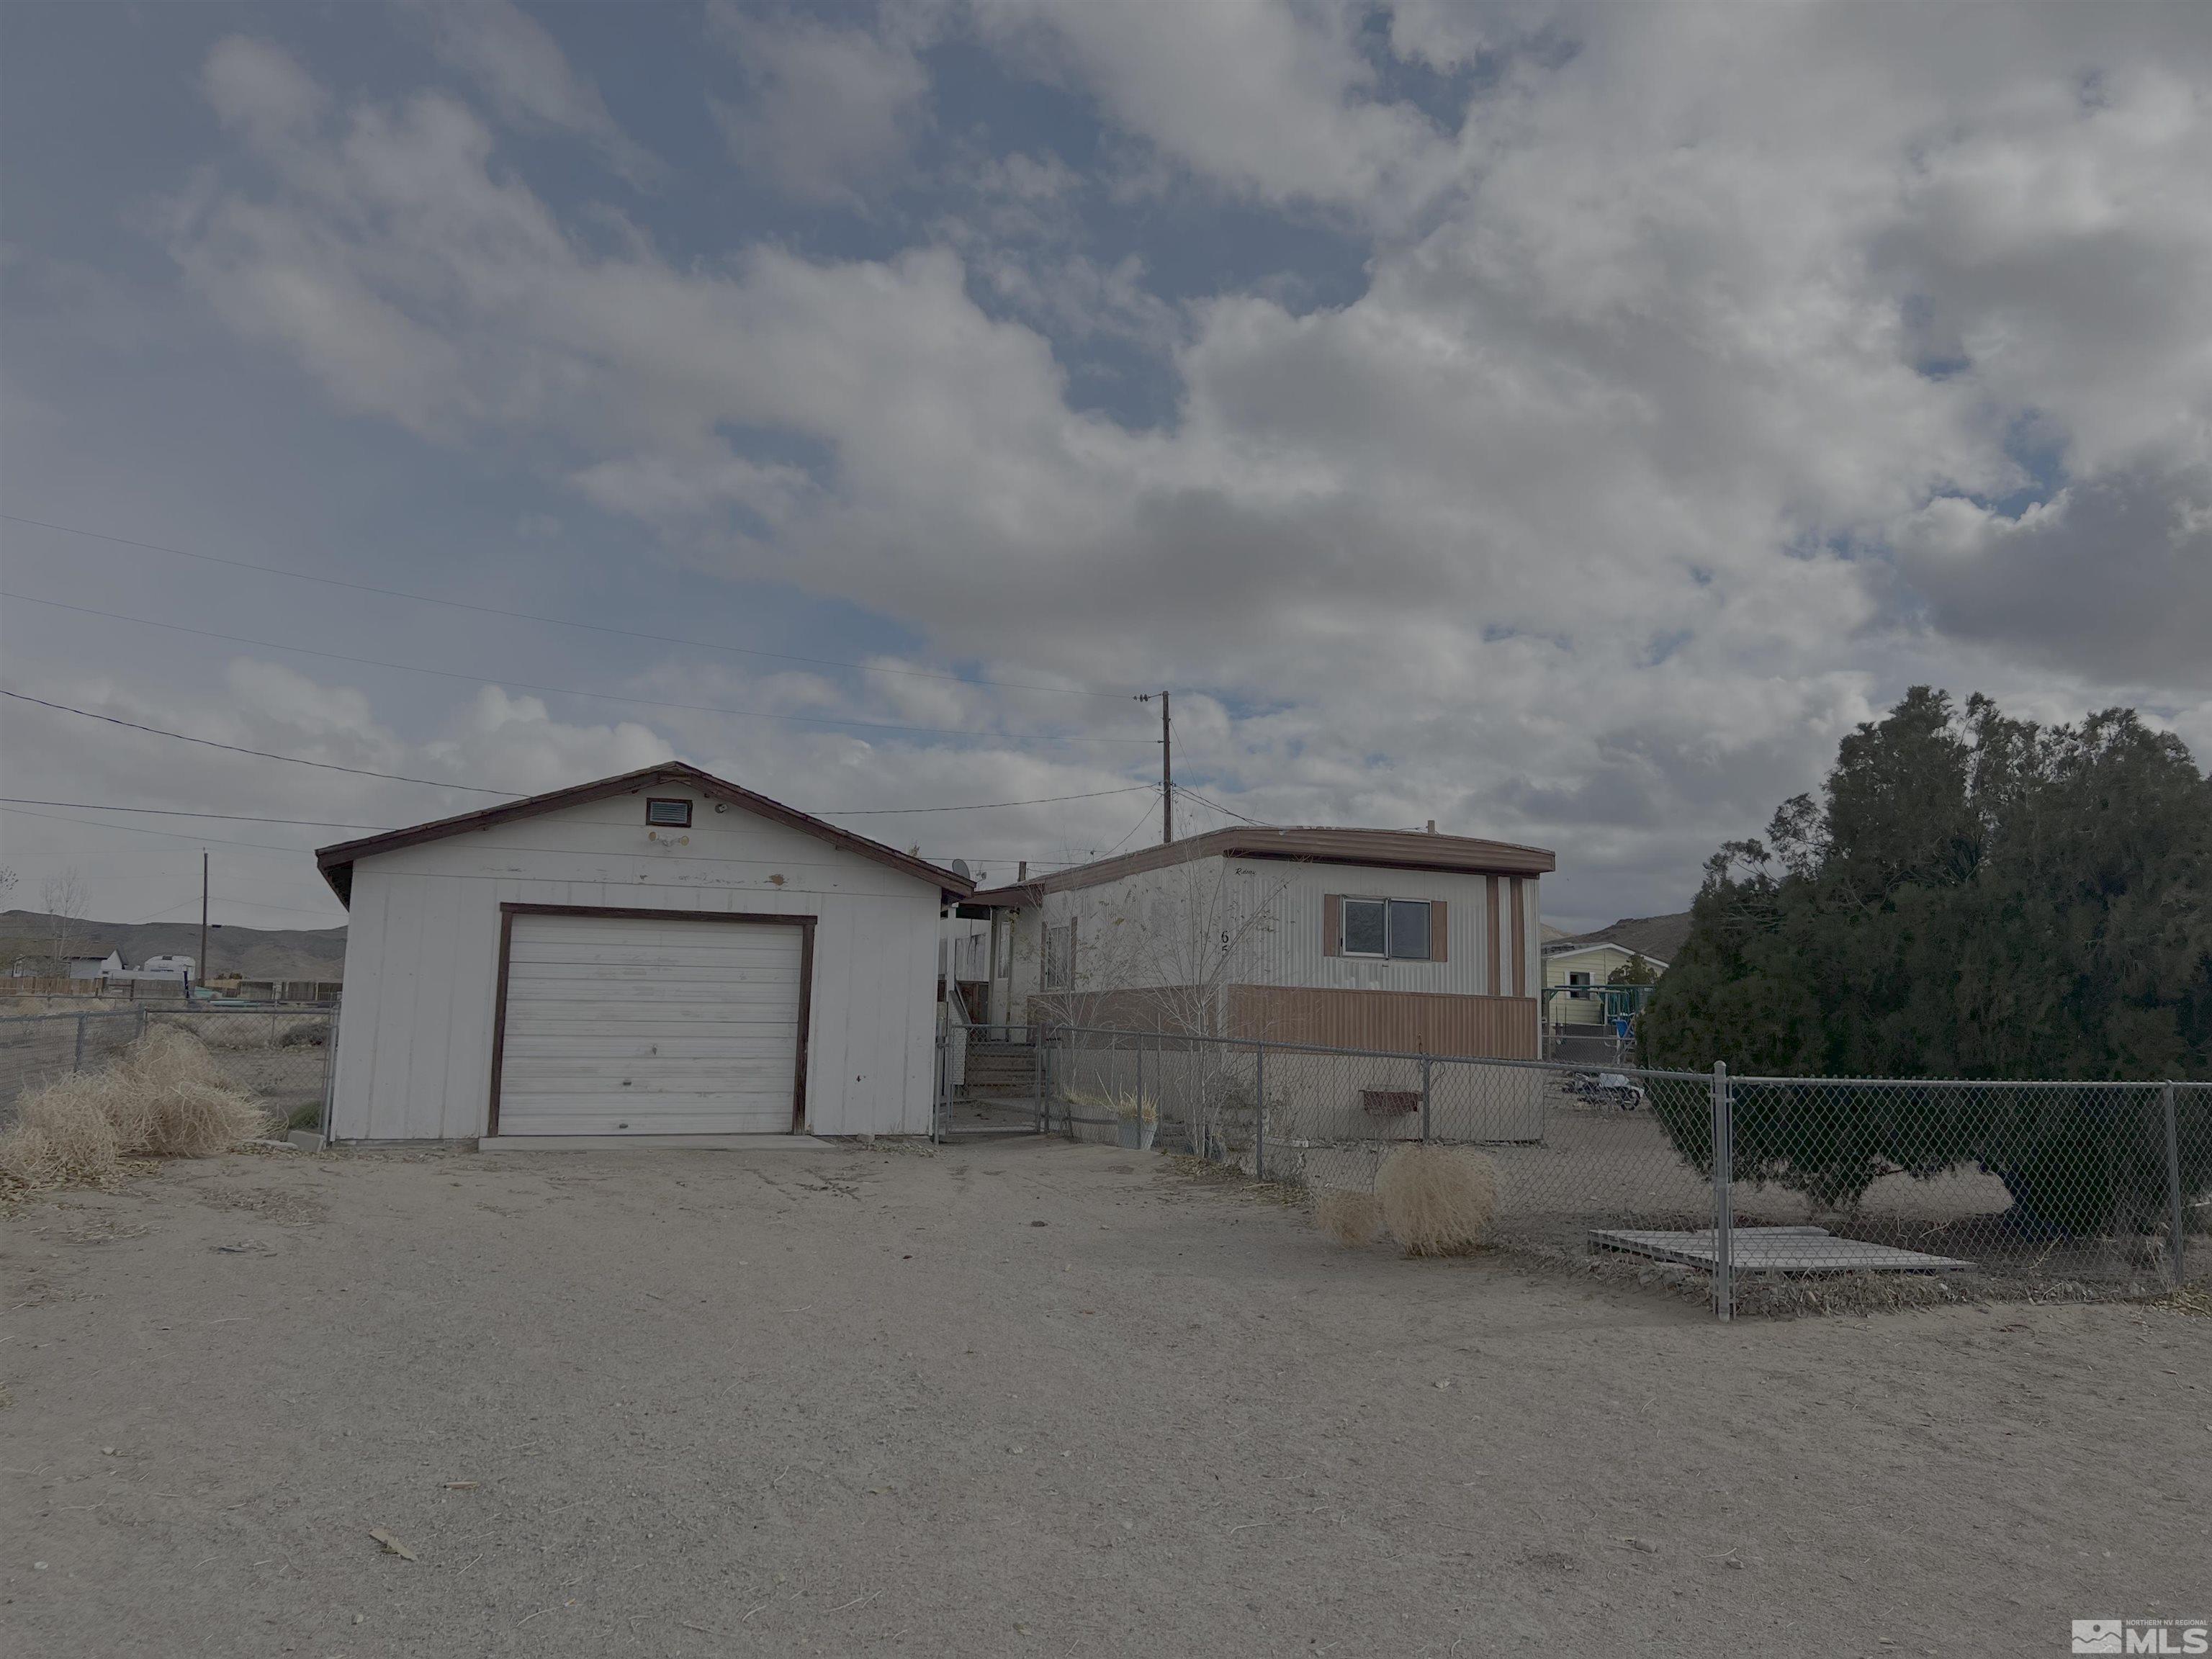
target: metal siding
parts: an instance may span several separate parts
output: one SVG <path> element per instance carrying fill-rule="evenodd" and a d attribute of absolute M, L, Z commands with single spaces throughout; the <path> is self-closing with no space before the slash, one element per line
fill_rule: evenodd
<path fill-rule="evenodd" d="M 411 1041 L 404 1070 L 405 1089 L 399 1107 L 404 1126 L 401 1133 L 404 1138 L 428 1138 L 436 1134 L 437 1104 L 444 1097 L 447 1056 L 452 1053 L 454 1006 L 452 975 L 441 971 L 418 971 L 413 979 L 413 1004 L 409 1014 Z M 423 964 L 450 963 L 461 949 L 465 929 L 462 915 L 455 907 L 427 902 L 428 896 L 419 895 L 415 923 L 417 932 L 416 960 Z"/>
<path fill-rule="evenodd" d="M 339 1139 L 370 1139 L 368 1106 L 374 1094 L 378 1047 L 374 1039 L 382 1006 L 382 957 L 387 935 L 386 919 L 388 884 L 374 877 L 356 884 L 349 908 L 343 1009 L 333 1064 L 331 1133 Z"/>
<path fill-rule="evenodd" d="M 366 858 L 358 862 L 349 927 L 347 1017 L 342 1023 L 332 1127 L 340 1139 L 464 1139 L 483 1133 L 488 1103 L 500 902 L 503 901 L 690 911 L 813 915 L 818 918 L 807 1091 L 810 1121 L 824 1133 L 902 1133 L 927 1127 L 939 890 L 901 871 L 736 810 L 717 815 L 701 796 L 687 847 L 648 842 L 641 795 L 615 798 Z"/>
<path fill-rule="evenodd" d="M 1528 918 L 1534 908 L 1527 902 L 1522 880 L 1511 878 L 1510 902 L 1511 926 L 1511 994 L 1516 996 L 1528 995 Z"/>
<path fill-rule="evenodd" d="M 1249 886 L 1253 904 L 1273 903 L 1273 923 L 1254 930 L 1232 977 L 1241 983 L 1473 995 L 1494 993 L 1482 971 L 1482 951 L 1470 948 L 1469 930 L 1474 927 L 1487 878 L 1480 874 L 1402 870 L 1331 864 L 1295 865 L 1255 860 L 1229 867 L 1252 872 L 1231 878 Z M 1324 955 L 1323 902 L 1331 895 L 1444 901 L 1444 926 L 1454 932 L 1443 959 L 1413 962 Z"/>
<path fill-rule="evenodd" d="M 1539 1006 L 1531 999 L 1455 994 L 1239 985 L 1231 988 L 1229 1030 L 1232 1035 L 1326 1047 L 1510 1059 L 1539 1058 Z"/>
<path fill-rule="evenodd" d="M 1242 984 L 1476 997 L 1534 995 L 1539 927 L 1536 879 L 1526 878 L 1521 908 L 1528 943 L 1516 946 L 1504 890 L 1487 874 L 1211 858 L 1143 871 L 1093 887 L 1048 893 L 1014 916 L 1010 998 L 1017 1011 L 1040 992 L 1042 929 L 1079 921 L 1078 993 L 1191 985 L 1205 976 L 1188 945 L 1195 906 L 1267 907 L 1270 919 L 1243 935 L 1220 978 Z M 1389 961 L 1326 953 L 1328 899 L 1346 895 L 1442 901 L 1447 943 L 1442 960 Z M 1098 942 L 1134 927 L 1171 940 L 1149 963 L 1142 949 L 1109 951 Z M 1514 985 L 1510 967 L 1517 953 L 1526 967 L 1523 988 Z"/>

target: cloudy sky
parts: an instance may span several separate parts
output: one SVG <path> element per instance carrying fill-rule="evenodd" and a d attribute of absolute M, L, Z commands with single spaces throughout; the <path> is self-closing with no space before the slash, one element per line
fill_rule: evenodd
<path fill-rule="evenodd" d="M 1558 848 L 1547 917 L 1573 926 L 1683 906 L 1705 854 L 1819 778 L 1840 733 L 1921 679 L 2054 719 L 2123 701 L 2212 749 L 2212 8 L 896 4 L 874 7 L 35 5 L 0 9 L 0 441 L 7 689 L 161 729 L 428 784 L 253 759 L 10 700 L 0 704 L 14 905 L 74 865 L 104 919 L 195 916 L 200 848 L 214 853 L 216 918 L 270 927 L 340 921 L 302 848 L 495 799 L 678 756 L 881 838 L 1006 876 L 1157 835 L 1155 688 L 1173 689 L 1182 829 L 1253 820 L 1438 827 Z"/>

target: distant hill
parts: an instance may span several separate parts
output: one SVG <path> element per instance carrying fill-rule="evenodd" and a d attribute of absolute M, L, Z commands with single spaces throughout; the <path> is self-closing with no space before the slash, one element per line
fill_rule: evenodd
<path fill-rule="evenodd" d="M 1691 913 L 1684 912 L 1664 915 L 1622 919 L 1607 927 L 1553 943 L 1566 945 L 1585 945 L 1610 942 L 1657 961 L 1671 963 L 1687 942 L 1691 927 Z"/>
<path fill-rule="evenodd" d="M 319 930 L 266 930 L 225 924 L 209 932 L 210 963 L 203 965 L 203 976 L 236 973 L 254 979 L 335 980 L 342 976 L 346 936 L 344 927 Z M 198 956 L 198 923 L 159 922 L 130 925 L 85 921 L 70 924 L 71 953 L 99 956 L 112 949 L 120 952 L 127 966 L 137 968 L 149 957 L 164 954 Z M 0 915 L 0 971 L 18 957 L 44 952 L 52 939 L 52 917 L 44 913 L 11 909 Z"/>

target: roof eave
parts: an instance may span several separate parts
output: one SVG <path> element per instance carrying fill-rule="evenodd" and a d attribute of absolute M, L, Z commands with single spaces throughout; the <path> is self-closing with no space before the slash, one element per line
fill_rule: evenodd
<path fill-rule="evenodd" d="M 635 793 L 659 781 L 677 781 L 751 813 L 939 885 L 940 902 L 963 901 L 973 890 L 973 882 L 923 860 L 836 826 L 682 763 L 672 762 L 468 813 L 319 848 L 316 852 L 317 866 L 342 902 L 349 908 L 352 866 L 357 860 L 623 793 Z"/>

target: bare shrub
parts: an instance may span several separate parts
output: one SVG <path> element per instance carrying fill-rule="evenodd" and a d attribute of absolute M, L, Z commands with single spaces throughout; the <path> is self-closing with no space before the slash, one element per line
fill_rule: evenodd
<path fill-rule="evenodd" d="M 19 1121 L 40 1132 L 59 1168 L 72 1177 L 101 1179 L 116 1172 L 123 1149 L 115 1127 L 100 1109 L 97 1089 L 70 1086 L 93 1079 L 73 1078 L 46 1091 L 23 1105 Z"/>
<path fill-rule="evenodd" d="M 58 1157 L 42 1129 L 20 1122 L 0 1133 L 0 1176 L 7 1185 L 21 1188 L 33 1188 L 58 1183 L 61 1179 Z"/>
<path fill-rule="evenodd" d="M 120 1064 L 99 1076 L 113 1079 L 118 1099 L 111 1115 L 135 1115 L 142 1139 L 125 1148 L 171 1157 L 208 1157 L 260 1133 L 266 1126 L 266 1115 L 252 1095 L 230 1084 L 212 1054 L 189 1032 L 158 1026 L 131 1044 Z"/>
<path fill-rule="evenodd" d="M 1436 1256 L 1463 1254 L 1477 1247 L 1489 1231 L 1496 1208 L 1496 1170 L 1491 1158 L 1466 1149 L 1433 1145 L 1407 1145 L 1393 1152 L 1380 1166 L 1376 1177 L 1376 1194 L 1383 1224 L 1410 1256 Z"/>
<path fill-rule="evenodd" d="M 122 1156 L 211 1157 L 264 1132 L 268 1116 L 252 1096 L 228 1084 L 214 1056 L 189 1032 L 159 1025 L 132 1043 L 118 1062 L 100 1071 L 58 1079 L 23 1100 L 18 1125 L 0 1136 L 0 1170 L 24 1187 L 97 1182 L 113 1176 Z"/>
<path fill-rule="evenodd" d="M 264 1133 L 268 1116 L 251 1097 L 232 1089 L 182 1081 L 168 1085 L 161 1094 L 143 1150 L 155 1156 L 186 1158 L 210 1157 Z"/>
<path fill-rule="evenodd" d="M 1314 1206 L 1315 1218 L 1320 1228 L 1338 1242 L 1351 1248 L 1372 1243 L 1383 1226 L 1381 1202 L 1373 1193 L 1346 1189 L 1324 1189 L 1317 1194 Z"/>

